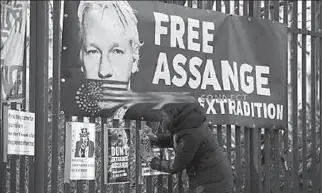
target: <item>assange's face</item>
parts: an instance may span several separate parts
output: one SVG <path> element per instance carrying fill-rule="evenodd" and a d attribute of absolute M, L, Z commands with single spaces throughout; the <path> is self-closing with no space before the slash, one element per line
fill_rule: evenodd
<path fill-rule="evenodd" d="M 84 17 L 85 24 L 84 25 L 84 46 L 83 44 L 81 55 L 86 78 L 89 79 L 102 80 L 102 79 L 126 82 L 129 82 L 133 64 L 133 50 L 129 39 L 124 32 L 121 22 L 115 10 L 113 9 L 105 9 L 103 16 L 101 11 L 97 10 L 90 10 Z"/>

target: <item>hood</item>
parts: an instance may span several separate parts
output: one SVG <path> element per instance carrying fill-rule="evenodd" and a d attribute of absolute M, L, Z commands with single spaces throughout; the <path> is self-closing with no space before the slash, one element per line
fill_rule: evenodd
<path fill-rule="evenodd" d="M 183 104 L 173 104 L 169 106 L 168 107 L 169 110 L 173 112 L 177 112 L 176 113 L 171 115 L 171 121 L 168 123 L 167 128 L 170 132 L 177 132 L 186 129 L 198 128 L 199 127 L 206 121 L 206 116 L 204 112 L 204 109 L 197 103 L 187 103 Z M 168 110 L 164 109 L 166 113 Z M 175 109 L 174 111 L 172 110 Z"/>

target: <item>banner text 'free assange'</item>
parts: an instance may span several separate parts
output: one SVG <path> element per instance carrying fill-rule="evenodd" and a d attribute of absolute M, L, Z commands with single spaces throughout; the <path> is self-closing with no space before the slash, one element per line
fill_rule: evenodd
<path fill-rule="evenodd" d="M 165 52 L 160 52 L 157 60 L 157 64 L 153 78 L 152 83 L 157 85 L 164 82 L 164 85 L 180 87 L 187 85 L 192 89 L 208 90 L 210 87 L 215 91 L 229 91 L 242 93 L 247 99 L 247 95 L 254 94 L 259 96 L 270 97 L 271 91 L 268 78 L 270 71 L 270 66 L 251 65 L 246 63 L 238 64 L 235 61 L 221 60 L 219 65 L 215 65 L 212 59 L 203 60 L 196 56 L 190 58 L 180 53 L 176 54 L 171 60 Z M 214 42 L 214 34 L 212 33 L 215 29 L 215 22 L 201 21 L 191 18 L 187 18 L 187 28 L 185 28 L 185 21 L 179 16 L 169 15 L 162 13 L 154 12 L 155 26 L 155 45 L 166 47 L 176 48 L 209 54 L 214 54 L 214 47 L 208 42 Z M 207 109 L 206 114 L 225 114 L 241 116 L 249 116 L 259 118 L 263 118 L 283 120 L 283 105 L 279 104 L 260 102 L 252 102 L 247 100 L 219 99 L 213 98 L 211 99 L 200 96 L 198 100 L 201 106 Z M 170 36 L 168 45 L 161 44 L 161 40 L 162 36 Z M 172 65 L 172 68 L 175 73 L 171 73 L 169 65 Z M 200 69 L 201 66 L 205 66 L 202 73 Z M 186 34 L 186 46 L 183 38 Z M 167 28 L 163 23 L 170 23 Z M 195 30 L 202 27 L 201 32 Z M 216 71 L 220 72 L 219 75 L 216 75 Z M 200 39 L 199 43 L 195 41 Z"/>

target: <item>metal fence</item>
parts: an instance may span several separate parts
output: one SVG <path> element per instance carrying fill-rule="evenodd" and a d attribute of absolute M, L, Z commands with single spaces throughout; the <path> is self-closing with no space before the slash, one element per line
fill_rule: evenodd
<path fill-rule="evenodd" d="M 276 192 L 294 193 L 321 192 L 322 173 L 321 161 L 322 135 L 320 122 L 322 117 L 321 109 L 322 87 L 321 79 L 322 63 L 322 1 L 233 1 L 181 1 L 162 1 L 166 3 L 180 4 L 184 6 L 219 11 L 229 14 L 246 15 L 250 17 L 258 17 L 284 23 L 288 26 L 289 45 L 288 49 L 289 89 L 289 128 L 274 130 L 262 128 L 254 129 L 228 125 L 216 126 L 214 130 L 221 146 L 223 147 L 233 167 L 234 181 L 234 192 L 263 192 L 267 193 Z M 0 165 L 1 178 L 0 189 L 1 193 L 14 193 L 69 192 L 130 192 L 132 188 L 137 193 L 142 191 L 151 192 L 187 192 L 187 182 L 185 173 L 172 176 L 145 177 L 141 186 L 137 169 L 135 178 L 132 184 L 108 186 L 104 184 L 103 171 L 103 140 L 102 127 L 105 120 L 100 118 L 66 117 L 60 112 L 60 57 L 62 48 L 60 23 L 61 15 L 61 1 L 53 1 L 53 49 L 49 50 L 48 32 L 49 20 L 49 1 L 30 1 L 30 51 L 25 54 L 25 75 L 29 68 L 29 79 L 24 81 L 25 96 L 30 99 L 25 104 L 5 103 L 12 109 L 20 109 L 36 113 L 36 157 L 22 156 L 8 156 L 8 162 L 4 164 L 2 152 L 3 147 L 1 142 Z M 68 183 L 63 182 L 65 133 L 64 128 L 65 121 L 73 121 L 96 122 L 96 145 L 96 181 L 72 181 Z M 48 55 L 49 51 L 53 53 L 53 68 L 52 91 L 48 82 Z M 132 121 L 138 134 L 141 125 L 140 121 Z M 136 168 L 140 167 L 139 156 L 136 152 Z M 113 120 L 114 127 L 118 127 L 118 120 Z M 132 124 L 128 120 L 127 125 Z M 140 148 L 136 143 L 137 150 Z"/>

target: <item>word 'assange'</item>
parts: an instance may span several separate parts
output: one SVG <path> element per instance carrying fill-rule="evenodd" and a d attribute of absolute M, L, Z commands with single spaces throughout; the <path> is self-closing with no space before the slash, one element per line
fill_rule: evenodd
<path fill-rule="evenodd" d="M 221 60 L 219 65 L 214 65 L 213 59 L 207 59 L 204 61 L 200 58 L 196 56 L 190 58 L 189 62 L 187 57 L 180 53 L 175 55 L 172 60 L 172 62 L 169 62 L 167 54 L 164 52 L 160 52 L 158 58 L 156 69 L 152 82 L 154 84 L 159 84 L 160 80 L 164 81 L 165 85 L 169 85 L 173 84 L 177 87 L 182 87 L 188 84 L 191 89 L 195 89 L 199 88 L 206 91 L 207 86 L 212 86 L 214 90 L 218 91 L 223 90 L 228 91 L 232 90 L 231 85 L 233 86 L 233 91 L 242 91 L 247 94 L 250 94 L 256 92 L 257 95 L 270 96 L 270 88 L 267 88 L 270 69 L 268 66 L 255 66 L 245 63 L 237 65 L 236 61 Z M 155 45 L 165 47 L 178 48 L 186 50 L 194 51 L 212 55 L 214 51 L 213 45 L 208 42 L 214 42 L 214 34 L 208 31 L 215 31 L 215 26 L 214 22 L 205 21 L 201 21 L 191 18 L 187 18 L 187 29 L 185 29 L 185 24 L 184 19 L 178 16 L 171 15 L 169 16 L 163 13 L 154 12 L 155 24 Z M 172 79 L 171 76 L 169 64 L 172 64 L 173 71 L 177 74 L 172 74 Z M 221 69 L 221 74 L 217 76 L 215 68 Z M 165 40 L 169 40 L 170 45 L 166 45 Z M 202 28 L 199 33 L 198 28 Z M 202 68 L 204 72 L 200 72 Z M 186 39 L 186 46 L 184 43 Z"/>

